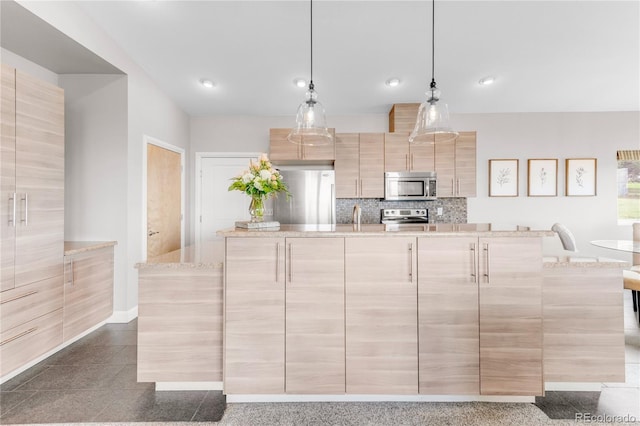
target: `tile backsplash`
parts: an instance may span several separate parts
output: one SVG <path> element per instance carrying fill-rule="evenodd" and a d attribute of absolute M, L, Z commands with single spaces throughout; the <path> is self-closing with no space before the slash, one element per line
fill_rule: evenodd
<path fill-rule="evenodd" d="M 467 203 L 466 198 L 439 198 L 441 199 L 426 201 L 387 201 L 379 199 L 336 199 L 336 215 L 338 224 L 347 224 L 352 223 L 352 218 L 353 208 L 355 204 L 359 204 L 361 208 L 361 223 L 367 224 L 380 223 L 380 210 L 387 208 L 427 208 L 429 217 L 429 223 L 467 223 Z M 437 216 L 437 208 L 442 206 L 443 212 L 442 216 Z"/>

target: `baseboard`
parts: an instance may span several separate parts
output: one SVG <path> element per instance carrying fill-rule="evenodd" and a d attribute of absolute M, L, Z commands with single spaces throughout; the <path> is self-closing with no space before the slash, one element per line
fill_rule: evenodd
<path fill-rule="evenodd" d="M 602 382 L 545 382 L 545 391 L 600 391 L 602 387 Z"/>
<path fill-rule="evenodd" d="M 127 311 L 114 311 L 112 315 L 106 322 L 109 323 L 127 323 L 138 317 L 138 306 L 135 307 Z"/>
<path fill-rule="evenodd" d="M 266 395 L 246 395 L 226 395 L 226 403 L 233 403 L 258 402 L 471 402 L 475 401 L 486 402 L 531 403 L 535 402 L 535 397 L 531 396 L 494 396 L 472 395 L 468 396 L 450 395 L 292 395 L 288 394 Z"/>
<path fill-rule="evenodd" d="M 196 390 L 223 390 L 223 385 L 221 381 L 219 382 L 156 382 L 155 387 L 155 391 L 173 391 Z"/>

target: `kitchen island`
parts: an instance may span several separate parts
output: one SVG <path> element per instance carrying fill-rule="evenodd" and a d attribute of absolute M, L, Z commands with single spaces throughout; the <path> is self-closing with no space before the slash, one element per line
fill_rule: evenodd
<path fill-rule="evenodd" d="M 574 387 L 588 383 L 624 381 L 624 351 L 621 271 L 626 263 L 599 259 L 570 259 L 542 256 L 542 238 L 556 236 L 551 230 L 532 231 L 486 224 L 439 224 L 403 226 L 367 225 L 286 225 L 262 230 L 230 229 L 217 233 L 225 239 L 214 245 L 195 246 L 140 265 L 140 331 L 139 380 L 160 382 L 168 388 L 219 388 L 222 384 L 228 402 L 290 400 L 486 400 L 530 401 L 550 388 Z M 211 260 L 192 257 L 197 252 Z"/>

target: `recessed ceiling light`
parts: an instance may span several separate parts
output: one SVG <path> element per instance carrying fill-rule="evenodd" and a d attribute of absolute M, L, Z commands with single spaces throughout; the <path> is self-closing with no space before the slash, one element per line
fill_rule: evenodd
<path fill-rule="evenodd" d="M 207 88 L 213 88 L 215 85 L 213 81 L 206 79 L 201 79 L 200 82 L 202 85 L 203 86 Z"/>
<path fill-rule="evenodd" d="M 388 86 L 391 87 L 395 87 L 399 85 L 400 83 L 400 79 L 396 78 L 390 78 L 384 83 Z"/>
<path fill-rule="evenodd" d="M 298 78 L 294 80 L 294 84 L 298 87 L 302 88 L 307 86 L 306 80 Z"/>
<path fill-rule="evenodd" d="M 479 80 L 479 84 L 482 85 L 490 85 L 494 83 L 496 78 L 492 76 L 488 76 Z"/>

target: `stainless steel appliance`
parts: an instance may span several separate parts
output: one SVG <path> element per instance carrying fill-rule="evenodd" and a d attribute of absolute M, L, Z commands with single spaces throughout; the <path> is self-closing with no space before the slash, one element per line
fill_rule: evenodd
<path fill-rule="evenodd" d="M 386 224 L 428 224 L 428 209 L 381 209 L 381 223 Z"/>
<path fill-rule="evenodd" d="M 331 170 L 280 170 L 280 173 L 292 196 L 287 200 L 283 193 L 273 200 L 273 219 L 283 224 L 336 224 L 335 205 L 335 172 Z"/>
<path fill-rule="evenodd" d="M 435 172 L 385 172 L 385 200 L 432 200 L 436 199 L 436 191 L 437 181 Z"/>

